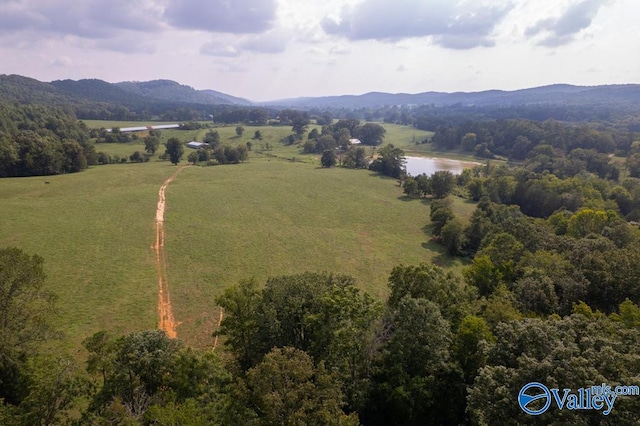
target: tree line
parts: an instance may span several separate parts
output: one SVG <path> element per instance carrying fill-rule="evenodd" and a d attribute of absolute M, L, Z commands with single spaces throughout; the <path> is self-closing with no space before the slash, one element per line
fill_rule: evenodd
<path fill-rule="evenodd" d="M 74 116 L 61 109 L 36 105 L 11 105 L 0 102 L 0 177 L 50 175 L 77 172 L 97 163 L 97 156 L 94 146 L 90 141 L 86 127 L 76 121 Z"/>
<path fill-rule="evenodd" d="M 409 177 L 403 181 L 404 192 L 409 196 L 430 198 L 430 230 L 435 239 L 441 243 L 451 255 L 472 257 L 472 263 L 465 273 L 467 281 L 478 289 L 482 296 L 491 297 L 496 293 L 509 298 L 523 311 L 535 315 L 568 315 L 575 304 L 583 302 L 610 315 L 626 298 L 635 303 L 640 302 L 640 291 L 633 277 L 640 273 L 637 260 L 640 234 L 636 221 L 640 207 L 640 178 L 627 178 L 621 182 L 602 178 L 585 170 L 572 177 L 560 178 L 547 170 L 537 173 L 522 167 L 496 167 L 482 166 L 455 176 L 447 171 L 440 171 L 430 176 Z M 479 202 L 468 223 L 456 218 L 451 199 L 458 195 Z"/>
<path fill-rule="evenodd" d="M 636 140 L 638 135 L 627 130 L 620 130 L 601 124 L 596 125 L 580 124 L 563 124 L 555 120 L 535 121 L 516 119 L 508 120 L 480 121 L 469 121 L 459 125 L 448 125 L 438 127 L 430 142 L 439 148 L 449 150 L 458 149 L 475 154 L 481 157 L 491 158 L 498 156 L 517 161 L 523 161 L 538 155 L 559 155 L 570 160 L 573 152 L 592 152 L 593 161 L 606 162 L 606 154 L 616 153 L 624 157 L 629 152 L 632 142 Z M 584 154 L 573 154 L 578 157 Z"/>

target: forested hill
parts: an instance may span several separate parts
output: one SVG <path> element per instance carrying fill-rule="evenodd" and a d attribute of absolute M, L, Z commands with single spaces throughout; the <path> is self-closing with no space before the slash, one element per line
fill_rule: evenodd
<path fill-rule="evenodd" d="M 38 103 L 59 106 L 69 104 L 72 100 L 70 96 L 51 84 L 38 81 L 38 80 L 18 75 L 3 75 L 0 75 L 0 100 L 21 104 Z"/>
<path fill-rule="evenodd" d="M 216 108 L 226 108 L 248 102 L 223 93 L 212 91 L 197 91 L 190 87 L 166 80 L 143 83 L 127 83 L 113 84 L 98 79 L 68 80 L 60 80 L 47 83 L 30 78 L 17 75 L 0 75 L 0 100 L 16 104 L 39 104 L 71 108 L 79 119 L 101 119 L 128 120 L 149 119 L 156 116 L 169 120 L 188 120 L 208 115 Z"/>
<path fill-rule="evenodd" d="M 76 81 L 67 79 L 53 81 L 49 84 L 73 98 L 124 105 L 136 105 L 146 103 L 147 99 L 140 95 L 131 93 L 113 84 L 97 79 L 85 79 Z"/>
<path fill-rule="evenodd" d="M 213 105 L 223 104 L 246 105 L 251 105 L 250 101 L 213 90 L 196 90 L 189 86 L 183 85 L 171 80 L 154 80 L 146 82 L 123 82 L 114 84 L 118 87 L 126 91 L 146 97 L 160 100 Z"/>
<path fill-rule="evenodd" d="M 427 92 L 415 94 L 400 93 L 394 94 L 389 93 L 373 92 L 360 95 L 353 95 L 299 98 L 279 100 L 265 103 L 265 105 L 277 105 L 304 108 L 367 108 L 389 105 L 420 105 L 451 106 L 455 105 L 485 107 L 499 107 L 519 105 L 605 105 L 640 106 L 640 85 L 577 86 L 561 84 L 512 91 L 492 90 L 477 92 L 457 92 L 453 93 L 435 92 Z"/>

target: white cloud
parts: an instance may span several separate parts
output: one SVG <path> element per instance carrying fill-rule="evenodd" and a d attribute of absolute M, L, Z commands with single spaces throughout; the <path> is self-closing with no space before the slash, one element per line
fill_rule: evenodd
<path fill-rule="evenodd" d="M 492 32 L 513 7 L 512 1 L 479 2 L 443 0 L 397 0 L 392 4 L 385 0 L 366 0 L 352 8 L 344 10 L 338 17 L 327 15 L 321 24 L 326 33 L 344 37 L 350 40 L 370 40 L 391 41 L 409 38 L 432 37 L 433 42 L 443 47 L 461 49 L 493 45 Z"/>
<path fill-rule="evenodd" d="M 200 53 L 206 55 L 222 57 L 239 57 L 245 52 L 261 53 L 268 54 L 278 54 L 285 51 L 291 37 L 283 30 L 278 29 L 268 31 L 262 34 L 251 35 L 244 35 L 237 37 L 223 36 L 218 38 L 203 45 L 200 49 Z"/>
<path fill-rule="evenodd" d="M 165 19 L 176 28 L 202 30 L 210 32 L 218 32 L 239 34 L 258 33 L 271 28 L 275 17 L 277 5 L 276 0 L 168 0 L 168 4 L 164 12 Z"/>
<path fill-rule="evenodd" d="M 335 55 L 343 55 L 350 54 L 352 49 L 347 46 L 343 45 L 335 45 L 334 47 L 333 45 L 329 51 L 330 54 Z"/>
<path fill-rule="evenodd" d="M 200 53 L 207 55 L 213 56 L 230 57 L 237 57 L 242 53 L 232 45 L 225 45 L 215 41 L 213 41 L 203 45 L 200 50 Z"/>
<path fill-rule="evenodd" d="M 239 45 L 240 49 L 253 52 L 272 54 L 284 52 L 291 37 L 284 30 L 274 30 L 258 35 L 247 36 L 243 41 L 242 39 Z"/>
<path fill-rule="evenodd" d="M 56 67 L 61 67 L 65 68 L 68 67 L 73 66 L 74 63 L 72 59 L 68 56 L 60 56 L 56 58 L 49 61 L 49 65 Z"/>
<path fill-rule="evenodd" d="M 590 27 L 594 19 L 602 7 L 609 3 L 611 0 L 582 0 L 567 7 L 559 17 L 548 17 L 540 20 L 526 29 L 525 35 L 531 37 L 543 35 L 543 38 L 537 43 L 544 46 L 553 47 L 561 46 L 574 40 L 576 35 L 582 31 Z"/>
<path fill-rule="evenodd" d="M 148 32 L 158 31 L 161 27 L 160 10 L 154 3 L 142 0 L 132 2 L 127 0 L 87 0 L 71 4 L 67 1 L 61 0 L 49 0 L 45 2 L 37 0 L 19 0 L 0 3 L 0 33 L 33 31 L 51 35 L 72 35 L 88 38 L 109 38 L 121 30 Z"/>

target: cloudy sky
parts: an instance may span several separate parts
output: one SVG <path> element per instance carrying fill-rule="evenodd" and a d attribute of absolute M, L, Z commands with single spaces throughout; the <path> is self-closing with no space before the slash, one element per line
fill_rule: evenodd
<path fill-rule="evenodd" d="M 398 92 L 508 90 L 558 83 L 586 85 L 640 82 L 640 1 L 636 0 L 0 0 L 0 73 L 24 75 L 42 80 L 97 78 L 111 82 L 136 80 L 169 79 L 200 89 L 212 89 L 258 101 L 291 97 L 365 93 L 372 91 Z"/>

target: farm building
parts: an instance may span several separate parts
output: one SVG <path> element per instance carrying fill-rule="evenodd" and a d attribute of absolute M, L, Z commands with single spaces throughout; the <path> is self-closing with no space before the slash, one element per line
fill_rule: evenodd
<path fill-rule="evenodd" d="M 207 144 L 202 142 L 193 141 L 186 143 L 186 146 L 193 149 L 198 149 L 207 146 Z"/>
<path fill-rule="evenodd" d="M 134 127 L 130 127 L 120 128 L 120 132 L 137 132 L 149 130 L 171 129 L 175 128 L 179 128 L 181 126 L 178 124 L 166 124 L 164 125 L 142 126 Z M 105 130 L 110 133 L 113 130 L 109 128 Z"/>

